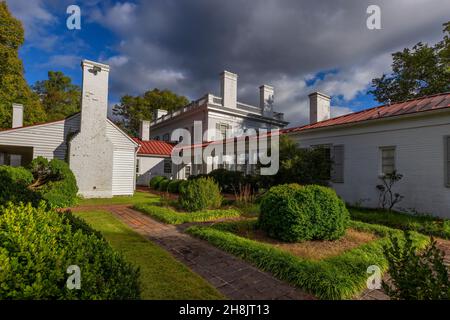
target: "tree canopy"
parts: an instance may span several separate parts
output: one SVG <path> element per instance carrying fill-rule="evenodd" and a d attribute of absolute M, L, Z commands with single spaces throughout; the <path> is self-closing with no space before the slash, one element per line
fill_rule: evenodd
<path fill-rule="evenodd" d="M 120 103 L 115 105 L 113 108 L 113 114 L 122 118 L 119 124 L 122 128 L 130 134 L 136 136 L 139 130 L 139 125 L 141 120 L 152 120 L 153 112 L 158 109 L 163 109 L 168 111 L 172 111 L 188 104 L 190 102 L 186 97 L 178 95 L 169 90 L 160 90 L 156 88 L 146 92 L 143 95 L 137 96 L 126 95 L 121 98 Z"/>
<path fill-rule="evenodd" d="M 450 21 L 444 24 L 444 39 L 433 46 L 419 42 L 412 49 L 406 48 L 402 51 L 393 54 L 392 73 L 388 75 L 384 74 L 380 77 L 372 80 L 372 85 L 373 89 L 368 91 L 375 96 L 376 100 L 382 103 L 396 102 L 428 95 L 450 91 Z"/>
<path fill-rule="evenodd" d="M 24 105 L 24 124 L 30 124 L 46 120 L 46 115 L 37 95 L 30 88 L 25 80 L 23 66 L 18 51 L 24 40 L 24 30 L 20 21 L 12 16 L 5 2 L 0 1 L 0 128 L 10 128 L 12 119 L 12 103 L 20 103 Z"/>
<path fill-rule="evenodd" d="M 81 101 L 81 88 L 77 85 L 72 84 L 71 78 L 58 71 L 48 71 L 48 80 L 37 81 L 33 87 L 33 91 L 38 94 L 47 115 L 48 121 L 59 120 L 80 111 Z"/>

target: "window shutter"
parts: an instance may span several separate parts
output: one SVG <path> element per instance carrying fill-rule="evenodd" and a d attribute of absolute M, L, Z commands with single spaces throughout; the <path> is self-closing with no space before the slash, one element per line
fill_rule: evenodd
<path fill-rule="evenodd" d="M 342 145 L 335 145 L 337 146 L 333 146 L 333 156 L 332 161 L 333 159 L 331 178 L 332 182 L 339 183 L 343 183 L 344 181 L 344 146 Z"/>
<path fill-rule="evenodd" d="M 445 151 L 444 149 L 445 155 L 445 185 L 448 187 L 450 187 L 450 136 L 446 136 L 448 137 L 445 137 Z"/>

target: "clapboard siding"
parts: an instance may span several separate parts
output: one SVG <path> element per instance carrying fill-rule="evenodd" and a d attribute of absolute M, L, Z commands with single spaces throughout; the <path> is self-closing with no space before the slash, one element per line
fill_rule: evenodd
<path fill-rule="evenodd" d="M 50 159 L 56 158 L 64 160 L 66 156 L 67 146 L 66 141 L 66 137 L 71 133 L 79 131 L 80 125 L 80 115 L 79 114 L 57 122 L 21 128 L 13 130 L 0 131 L 0 145 L 22 146 L 33 147 L 33 158 L 40 156 Z"/>
<path fill-rule="evenodd" d="M 108 139 L 112 142 L 114 146 L 113 169 L 113 176 L 112 191 L 113 195 L 132 195 L 135 188 L 135 152 L 136 144 L 118 128 L 109 121 L 108 120 L 107 131 Z"/>

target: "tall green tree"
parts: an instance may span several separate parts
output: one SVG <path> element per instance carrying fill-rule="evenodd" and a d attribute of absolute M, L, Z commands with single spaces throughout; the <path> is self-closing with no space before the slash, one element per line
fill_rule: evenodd
<path fill-rule="evenodd" d="M 396 102 L 428 95 L 450 91 L 450 21 L 444 24 L 444 36 L 443 40 L 433 46 L 419 42 L 412 49 L 406 48 L 402 51 L 393 54 L 392 73 L 388 75 L 384 74 L 379 78 L 372 79 L 372 90 L 367 91 L 375 96 L 376 100 L 382 103 Z"/>
<path fill-rule="evenodd" d="M 24 105 L 24 124 L 30 124 L 46 120 L 46 115 L 37 95 L 29 87 L 24 77 L 24 72 L 22 62 L 19 56 L 18 51 L 24 40 L 24 30 L 21 22 L 13 17 L 4 1 L 0 1 L 0 128 L 10 128 L 12 116 L 12 103 L 20 103 Z"/>
<path fill-rule="evenodd" d="M 156 88 L 146 92 L 140 96 L 134 96 L 126 95 L 121 98 L 120 103 L 113 107 L 113 114 L 122 118 L 119 124 L 125 131 L 132 135 L 138 135 L 140 120 L 152 120 L 153 112 L 158 109 L 163 109 L 169 111 L 175 110 L 188 104 L 190 102 L 186 97 L 178 95 L 169 90 L 160 90 Z"/>
<path fill-rule="evenodd" d="M 49 121 L 63 119 L 68 116 L 80 111 L 81 105 L 81 89 L 79 86 L 72 84 L 71 78 L 58 71 L 48 71 L 48 80 L 37 81 L 33 87 L 33 91 L 39 95 Z"/>

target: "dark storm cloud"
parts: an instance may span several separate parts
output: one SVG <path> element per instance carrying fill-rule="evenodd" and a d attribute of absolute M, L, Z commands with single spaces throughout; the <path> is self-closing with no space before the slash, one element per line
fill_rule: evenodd
<path fill-rule="evenodd" d="M 99 57 L 111 64 L 111 89 L 116 95 L 137 94 L 154 87 L 168 88 L 194 99 L 207 92 L 219 93 L 218 74 L 225 69 L 239 74 L 239 99 L 245 102 L 256 103 L 258 94 L 257 87 L 262 83 L 274 84 L 276 90 L 275 99 L 278 110 L 286 113 L 289 120 L 295 123 L 304 122 L 307 118 L 307 94 L 316 89 L 332 95 L 342 95 L 345 102 L 351 100 L 360 92 L 365 92 L 372 78 L 388 71 L 391 62 L 390 53 L 420 41 L 435 43 L 441 36 L 442 23 L 449 20 L 450 0 L 425 1 L 397 0 L 372 1 L 360 0 L 312 1 L 286 0 L 177 0 L 163 0 L 114 3 L 110 1 L 97 5 L 97 1 L 92 0 L 82 8 L 86 19 L 97 22 L 114 32 L 120 40 L 116 47 L 117 55 L 110 57 Z M 366 28 L 367 8 L 370 3 L 381 6 L 382 30 L 370 30 Z M 315 81 L 313 86 L 307 87 L 305 80 L 314 78 L 316 72 L 334 70 L 322 79 Z M 348 108 L 335 108 L 334 114 L 349 112 Z"/>

